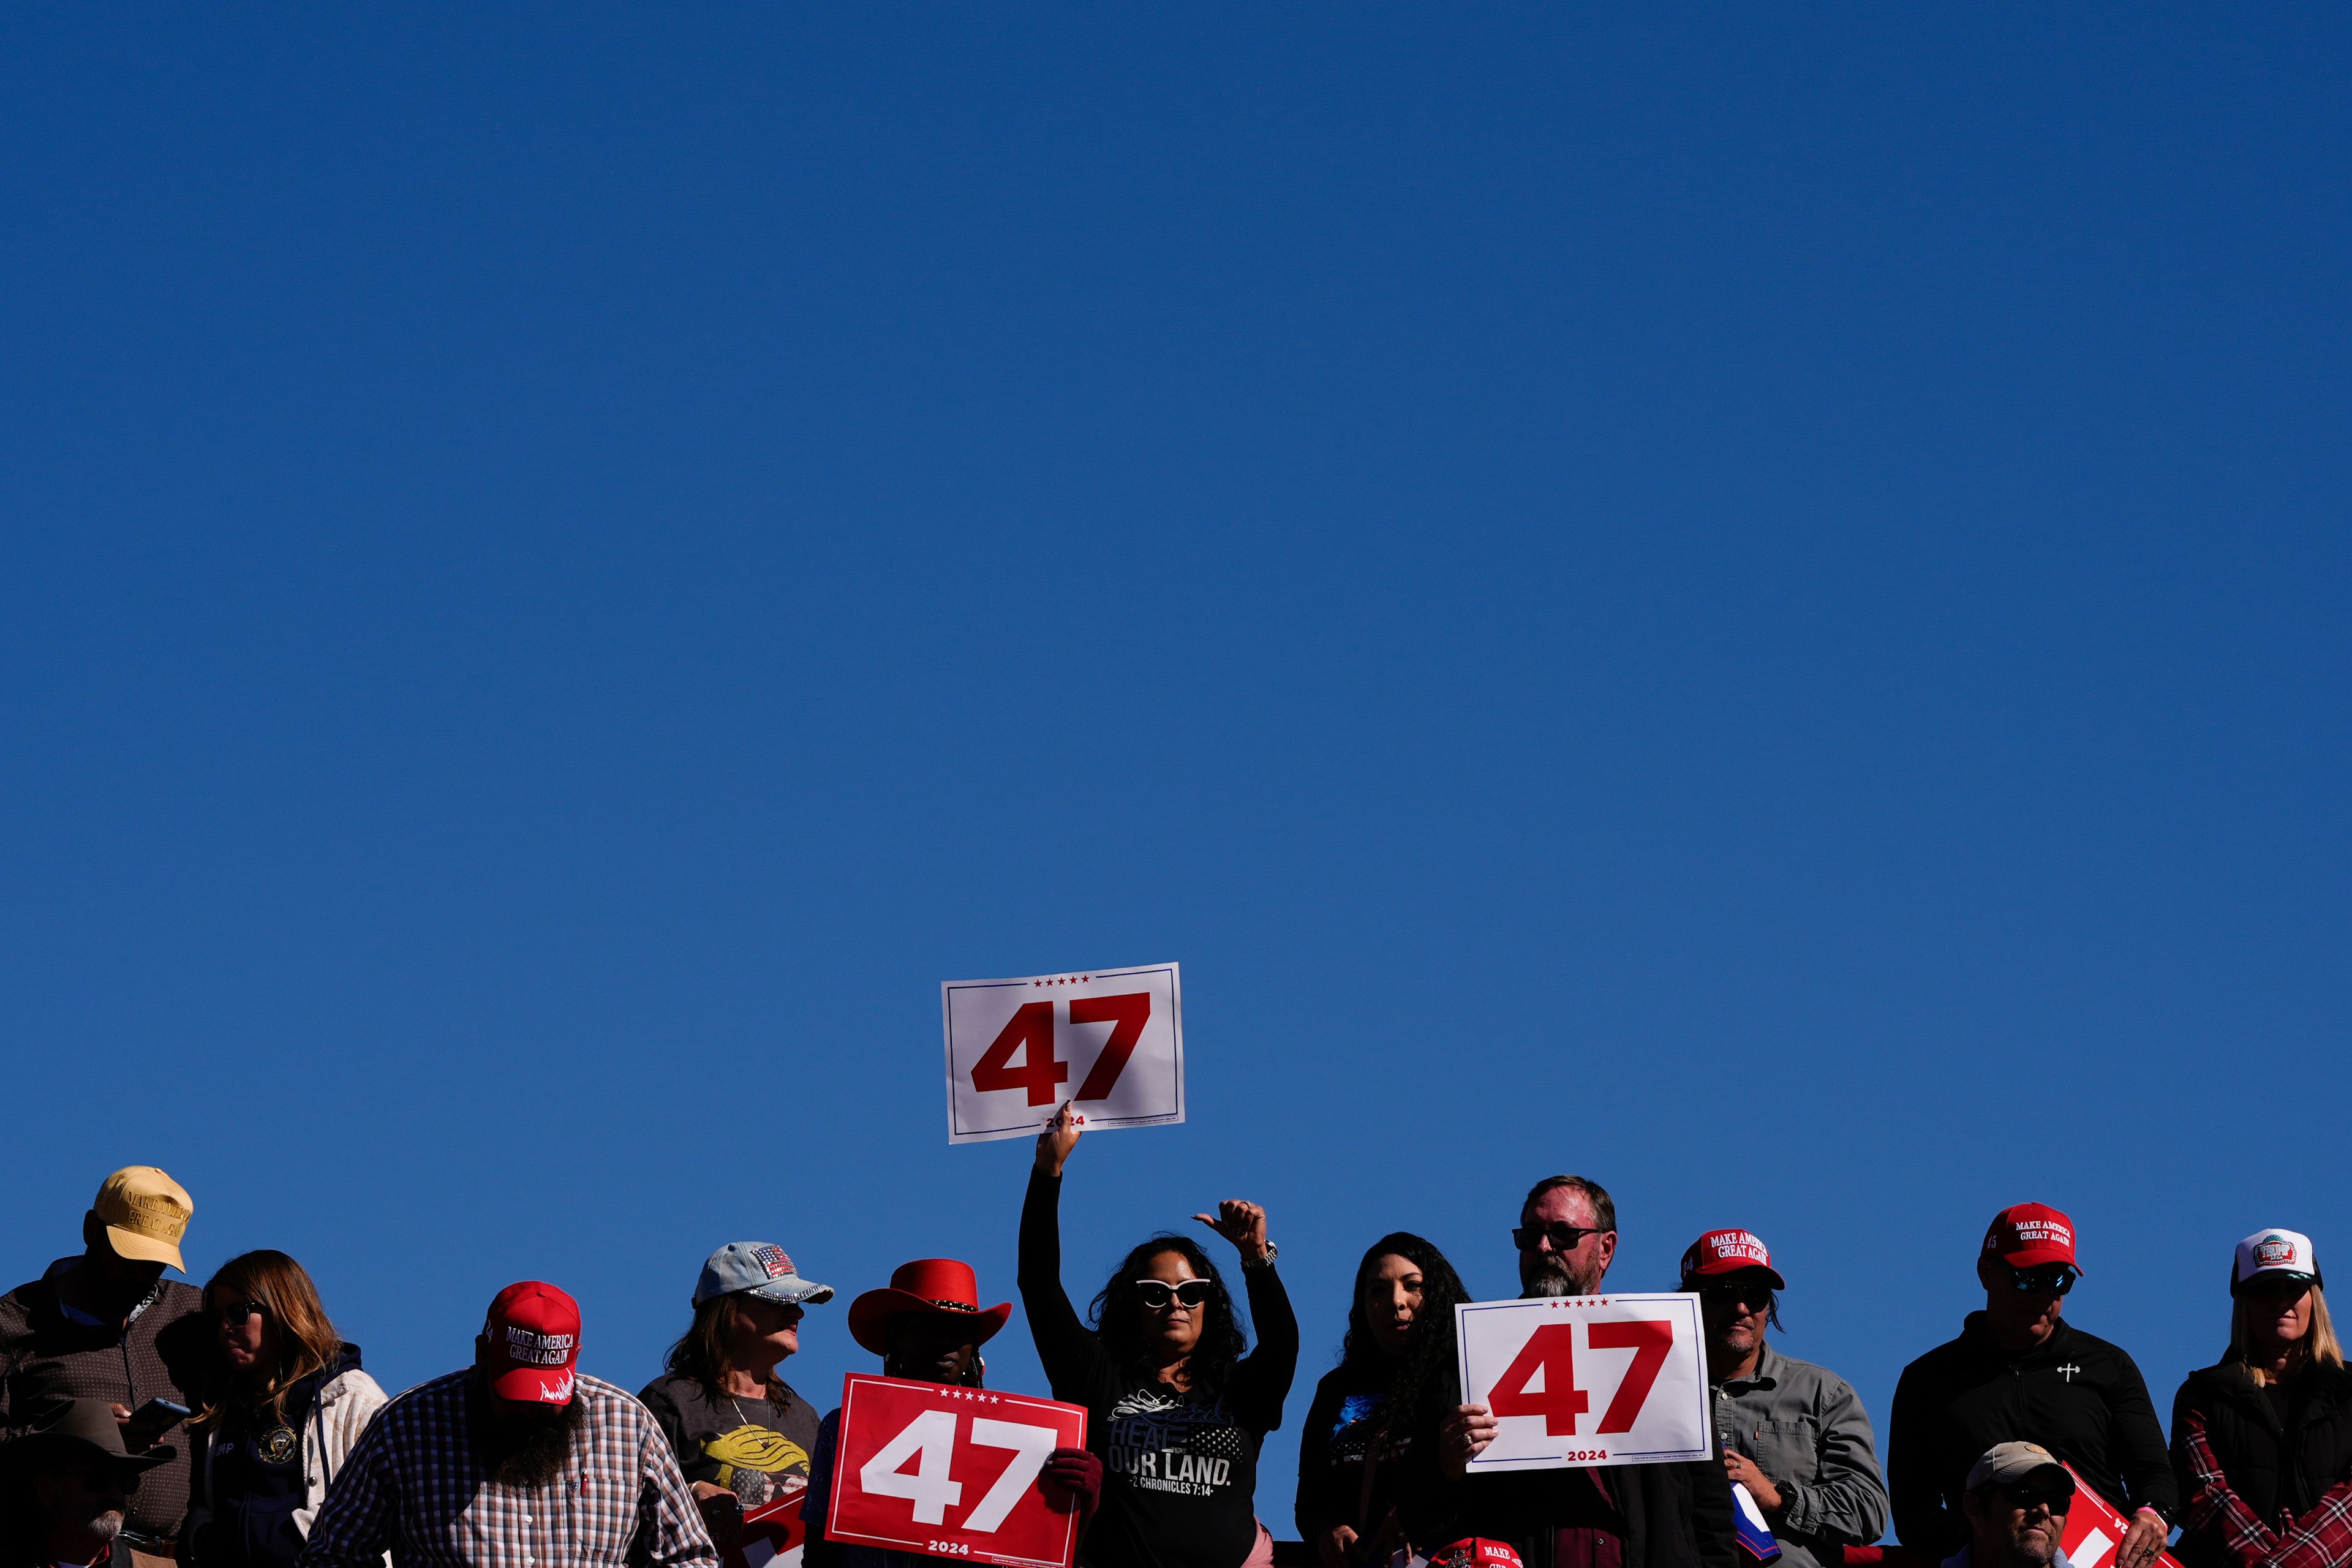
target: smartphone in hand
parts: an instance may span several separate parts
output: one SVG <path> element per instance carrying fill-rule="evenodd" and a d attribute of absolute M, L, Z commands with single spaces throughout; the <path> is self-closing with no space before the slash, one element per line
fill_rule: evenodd
<path fill-rule="evenodd" d="M 143 1402 L 123 1423 L 123 1436 L 126 1448 L 134 1453 L 148 1447 L 193 1413 L 187 1406 L 158 1397 Z"/>

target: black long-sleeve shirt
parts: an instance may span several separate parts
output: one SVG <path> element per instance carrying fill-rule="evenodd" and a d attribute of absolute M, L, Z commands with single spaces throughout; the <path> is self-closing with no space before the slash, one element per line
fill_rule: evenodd
<path fill-rule="evenodd" d="M 2015 1355 L 1999 1347 L 1981 1311 L 1969 1314 L 1960 1336 L 1926 1353 L 1905 1369 L 1895 1394 L 1888 1433 L 1887 1474 L 1895 1531 L 1902 1544 L 1942 1558 L 1969 1538 L 1959 1503 L 1969 1468 L 1990 1447 L 2011 1439 L 2037 1443 L 2076 1469 L 2094 1490 L 2127 1515 L 2145 1505 L 2170 1518 L 2178 1513 L 2179 1496 L 2162 1427 L 2140 1373 L 2127 1352 L 2061 1320 L 2042 1344 Z"/>
<path fill-rule="evenodd" d="M 1106 1463 L 1103 1499 L 1082 1551 L 1091 1568 L 1240 1568 L 1255 1544 L 1255 1490 L 1258 1453 L 1265 1433 L 1278 1426 L 1298 1352 L 1298 1329 L 1285 1290 L 1273 1266 L 1243 1270 L 1257 1347 L 1235 1364 L 1219 1398 L 1207 1402 L 1118 1363 L 1080 1319 L 1060 1284 L 1059 1179 L 1032 1173 L 1020 1226 L 1018 1285 L 1034 1340 L 1055 1397 L 1087 1407 L 1089 1446 Z"/>

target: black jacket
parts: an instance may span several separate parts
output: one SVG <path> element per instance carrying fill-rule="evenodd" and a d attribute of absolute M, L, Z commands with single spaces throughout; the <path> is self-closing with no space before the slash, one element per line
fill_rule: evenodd
<path fill-rule="evenodd" d="M 2352 1477 L 2352 1372 L 2341 1366 L 2312 1365 L 2290 1384 L 2289 1422 L 2283 1424 L 2270 1397 L 2242 1363 L 2226 1363 L 2190 1373 L 2176 1395 L 2173 1417 L 2173 1462 L 2186 1512 L 2192 1518 L 2219 1499 L 2201 1497 L 2188 1441 L 2192 1428 L 2200 1428 L 2222 1474 L 2219 1486 L 2236 1495 L 2264 1524 L 2276 1529 L 2283 1512 L 2299 1519 L 2315 1506 L 2326 1492 Z M 2189 1568 L 2234 1568 L 2235 1555 L 2229 1552 L 2215 1521 L 2186 1528 L 2175 1552 Z"/>
<path fill-rule="evenodd" d="M 1580 1469 L 1568 1468 L 1447 1479 L 1429 1456 L 1436 1445 L 1425 1442 L 1411 1469 L 1401 1513 L 1407 1538 L 1424 1552 L 1472 1535 L 1510 1542 L 1527 1568 L 1553 1568 L 1553 1526 L 1570 1512 L 1569 1489 L 1591 1484 Z M 1735 1508 L 1724 1466 L 1712 1460 L 1684 1464 L 1624 1465 L 1607 1468 L 1603 1474 L 1624 1525 L 1622 1568 L 1739 1568 Z"/>
<path fill-rule="evenodd" d="M 1968 1470 L 1988 1447 L 2011 1439 L 2036 1442 L 2073 1467 L 2095 1490 L 2126 1514 L 2147 1505 L 2173 1519 L 2179 1501 L 2163 1432 L 2140 1372 L 2124 1350 L 2061 1321 L 2042 1345 L 2013 1357 L 1995 1343 L 1982 1311 L 1969 1314 L 1959 1337 L 1926 1353 L 1905 1369 L 1893 1399 L 1887 1468 L 1895 1528 L 1902 1545 L 1944 1558 L 1969 1541 L 1959 1501 Z"/>

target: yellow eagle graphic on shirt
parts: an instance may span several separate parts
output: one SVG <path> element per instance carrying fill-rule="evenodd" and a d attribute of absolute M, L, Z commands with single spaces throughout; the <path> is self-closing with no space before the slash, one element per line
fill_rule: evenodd
<path fill-rule="evenodd" d="M 780 1489 L 772 1480 L 761 1484 L 738 1472 L 753 1472 L 762 1479 L 794 1470 L 805 1474 L 810 1462 L 806 1450 L 790 1438 L 773 1430 L 749 1424 L 707 1438 L 702 1445 L 703 1452 L 719 1465 L 716 1484 L 733 1491 L 747 1503 L 764 1500 Z"/>

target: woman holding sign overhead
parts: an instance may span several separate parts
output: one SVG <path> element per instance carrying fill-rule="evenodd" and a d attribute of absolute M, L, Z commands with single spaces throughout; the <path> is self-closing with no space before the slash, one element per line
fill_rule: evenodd
<path fill-rule="evenodd" d="M 1256 1460 L 1264 1436 L 1278 1426 L 1299 1350 L 1297 1322 L 1277 1274 L 1263 1207 L 1232 1199 L 1195 1217 L 1232 1243 L 1240 1254 L 1258 1347 L 1251 1353 L 1221 1275 L 1200 1247 L 1187 1237 L 1163 1232 L 1135 1247 L 1095 1299 L 1089 1321 L 1082 1321 L 1061 1286 L 1058 1206 L 1063 1168 L 1081 1135 L 1072 1106 L 1065 1104 L 1038 1142 L 1020 1226 L 1018 1285 L 1037 1350 L 1056 1398 L 1087 1407 L 1089 1444 L 1106 1461 L 1105 1493 L 1085 1545 L 1091 1568 L 1234 1568 L 1271 1563 L 1272 1540 L 1254 1514 Z"/>

